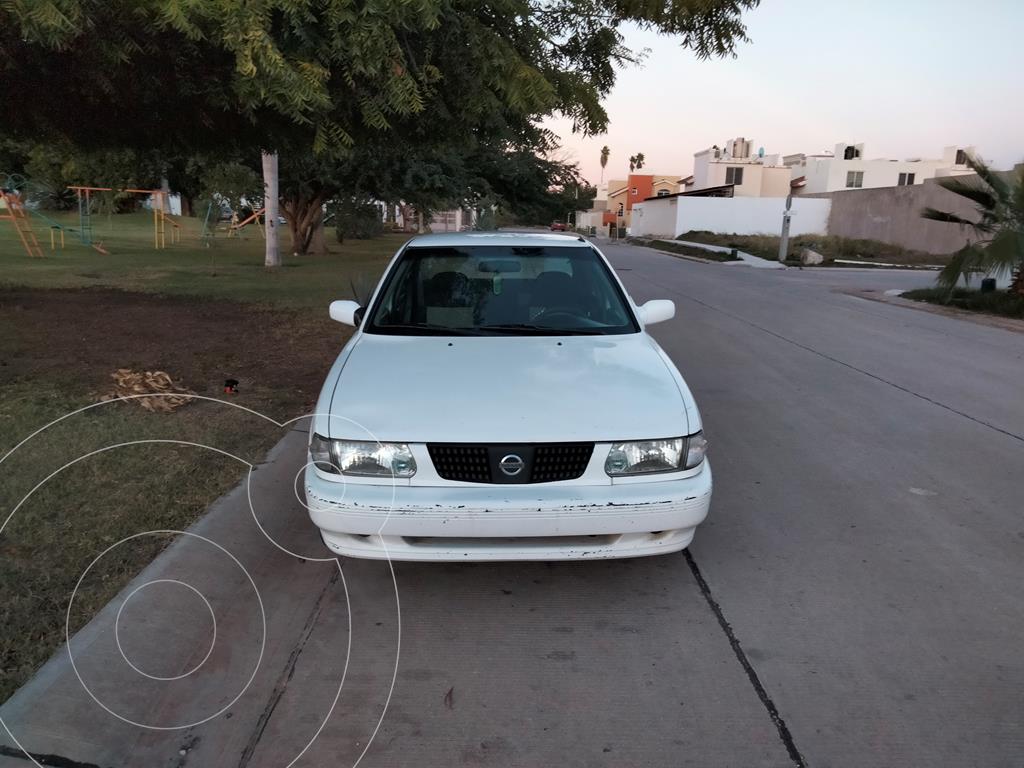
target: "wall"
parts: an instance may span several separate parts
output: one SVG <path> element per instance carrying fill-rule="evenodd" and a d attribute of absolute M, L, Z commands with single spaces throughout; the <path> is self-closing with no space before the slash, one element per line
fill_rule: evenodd
<path fill-rule="evenodd" d="M 680 198 L 676 197 L 641 202 L 635 205 L 632 212 L 630 235 L 636 235 L 651 236 L 672 239 L 677 235 L 677 202 Z"/>
<path fill-rule="evenodd" d="M 764 166 L 762 178 L 760 195 L 763 197 L 786 197 L 790 192 L 791 173 L 789 168 L 782 166 Z"/>
<path fill-rule="evenodd" d="M 778 235 L 781 231 L 785 198 L 736 197 L 732 198 L 688 197 L 676 197 L 659 200 L 649 200 L 634 208 L 634 215 L 630 231 L 630 235 L 675 237 L 687 231 L 700 230 L 726 234 L 761 234 Z M 810 234 L 825 234 L 827 226 L 831 201 L 827 199 L 794 198 L 790 230 L 791 235 Z"/>
<path fill-rule="evenodd" d="M 977 216 L 972 203 L 944 189 L 933 179 L 911 186 L 840 191 L 798 198 L 793 202 L 817 199 L 830 199 L 832 204 L 828 224 L 828 234 L 847 238 L 870 239 L 902 246 L 909 249 L 936 254 L 947 254 L 960 249 L 970 240 L 974 239 L 971 232 L 953 224 L 932 221 L 921 218 L 921 211 L 927 206 L 973 219 Z"/>

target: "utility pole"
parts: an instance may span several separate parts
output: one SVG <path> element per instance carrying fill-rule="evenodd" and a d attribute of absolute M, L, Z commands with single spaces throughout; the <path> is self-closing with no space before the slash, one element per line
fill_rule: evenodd
<path fill-rule="evenodd" d="M 792 192 L 786 198 L 782 227 L 778 257 L 778 261 L 785 262 L 788 254 L 788 243 L 790 226 L 792 197 Z"/>

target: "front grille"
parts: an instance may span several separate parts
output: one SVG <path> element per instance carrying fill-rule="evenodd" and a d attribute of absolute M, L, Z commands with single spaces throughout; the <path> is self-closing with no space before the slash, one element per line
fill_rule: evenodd
<path fill-rule="evenodd" d="M 491 477 L 488 451 L 486 446 L 478 445 L 448 445 L 428 444 L 428 450 L 430 457 L 439 476 L 445 479 L 458 481 L 487 483 L 491 482 Z"/>
<path fill-rule="evenodd" d="M 449 480 L 465 482 L 510 484 L 552 482 L 576 479 L 584 473 L 589 463 L 594 447 L 594 443 L 549 443 L 536 445 L 460 444 L 427 444 L 428 452 L 439 477 Z M 521 457 L 525 465 L 522 472 L 510 477 L 501 471 L 499 461 L 511 454 Z"/>
<path fill-rule="evenodd" d="M 567 444 L 545 444 L 537 445 L 535 451 L 531 477 L 531 482 L 548 482 L 578 478 L 583 474 L 590 460 L 593 450 L 593 443 L 571 443 Z"/>

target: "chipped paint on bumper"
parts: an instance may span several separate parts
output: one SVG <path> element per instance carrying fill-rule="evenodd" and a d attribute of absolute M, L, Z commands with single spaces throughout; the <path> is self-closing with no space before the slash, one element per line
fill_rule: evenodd
<path fill-rule="evenodd" d="M 713 481 L 708 461 L 697 474 L 676 479 L 594 486 L 559 484 L 458 486 L 370 485 L 323 480 L 311 467 L 304 478 L 310 517 L 320 529 L 325 543 L 334 554 L 354 557 L 401 560 L 543 560 L 630 557 L 680 551 L 692 541 L 695 527 L 707 517 Z"/>

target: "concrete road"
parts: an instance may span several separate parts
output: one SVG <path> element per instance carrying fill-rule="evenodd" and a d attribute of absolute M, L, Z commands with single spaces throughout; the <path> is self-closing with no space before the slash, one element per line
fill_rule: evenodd
<path fill-rule="evenodd" d="M 84 766 L 370 766 L 1014 766 L 1024 762 L 1024 593 L 1024 520 L 1019 481 L 1024 469 L 1024 335 L 859 298 L 842 291 L 927 285 L 928 273 L 764 270 L 689 262 L 631 246 L 606 248 L 635 298 L 674 298 L 678 318 L 652 330 L 686 376 L 702 408 L 717 477 L 712 512 L 688 554 L 630 561 L 577 564 L 425 565 L 317 561 L 325 555 L 291 489 L 306 436 L 293 430 L 252 478 L 253 519 L 244 487 L 224 498 L 193 531 L 231 551 L 241 568 L 203 539 L 181 538 L 71 642 L 80 674 L 102 704 L 145 727 L 118 720 L 87 695 L 63 651 L 0 711 L 12 734 L 44 763 Z M 115 641 L 138 668 L 166 678 L 189 671 L 211 648 L 212 613 L 218 638 L 198 671 L 170 683 L 143 678 L 124 663 Z M 24 766 L 11 736 L 0 731 L 0 766 Z M 195 585 L 212 606 L 207 608 L 172 578 Z"/>

